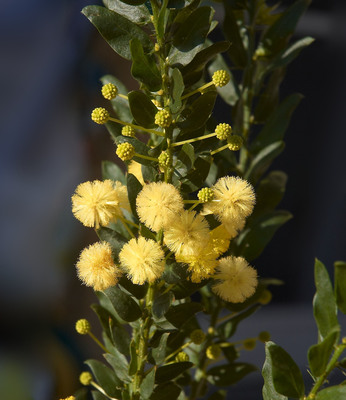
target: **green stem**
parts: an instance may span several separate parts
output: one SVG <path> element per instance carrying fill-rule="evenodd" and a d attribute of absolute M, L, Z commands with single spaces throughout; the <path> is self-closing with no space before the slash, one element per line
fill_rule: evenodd
<path fill-rule="evenodd" d="M 115 118 L 111 117 L 109 117 L 109 120 L 123 125 L 125 126 L 129 126 L 135 129 L 141 130 L 147 132 L 152 133 L 156 135 L 164 137 L 165 136 L 164 133 L 156 130 L 144 128 L 144 127 L 136 125 L 131 123 L 125 122 Z"/>
<path fill-rule="evenodd" d="M 137 153 L 134 153 L 134 156 L 144 159 L 152 161 L 158 162 L 158 159 L 153 157 L 148 156 Z"/>
<path fill-rule="evenodd" d="M 181 97 L 181 100 L 183 100 L 197 93 L 199 93 L 205 89 L 213 85 L 213 81 L 209 82 L 195 90 Z"/>
<path fill-rule="evenodd" d="M 120 400 L 113 397 L 110 397 L 104 390 L 104 389 L 95 382 L 93 381 L 91 381 L 90 384 L 91 385 L 96 388 L 96 389 L 106 397 L 111 400 Z"/>
<path fill-rule="evenodd" d="M 201 136 L 195 138 L 182 141 L 173 143 L 172 146 L 173 147 L 179 146 L 182 145 L 189 143 L 192 143 L 201 140 L 213 137 L 217 135 L 218 134 L 214 133 L 216 132 Z"/>
<path fill-rule="evenodd" d="M 120 94 L 116 95 L 126 100 L 128 100 L 128 96 L 118 93 Z"/>
<path fill-rule="evenodd" d="M 131 230 L 127 224 L 127 220 L 124 217 L 120 216 L 119 217 L 119 218 L 123 224 L 125 228 L 132 238 L 135 238 L 135 236 L 133 232 Z"/>
<path fill-rule="evenodd" d="M 107 353 L 109 353 L 108 351 L 105 347 L 95 336 L 92 332 L 88 332 L 88 334 L 94 341 L 99 347 Z"/>
<path fill-rule="evenodd" d="M 210 153 L 212 155 L 213 155 L 224 150 L 228 148 L 229 145 L 227 144 L 223 146 L 218 149 L 215 150 Z"/>

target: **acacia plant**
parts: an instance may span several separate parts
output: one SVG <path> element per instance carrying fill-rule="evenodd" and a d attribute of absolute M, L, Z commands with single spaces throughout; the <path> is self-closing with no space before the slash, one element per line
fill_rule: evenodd
<path fill-rule="evenodd" d="M 103 180 L 81 183 L 72 198 L 73 213 L 85 226 L 93 228 L 100 240 L 82 251 L 76 266 L 79 278 L 94 290 L 99 302 L 91 306 L 102 324 L 102 339 L 95 338 L 88 320 L 82 319 L 76 323 L 77 333 L 90 335 L 101 347 L 104 359 L 85 361 L 92 372 L 83 372 L 80 379 L 83 384 L 91 386 L 93 399 L 145 400 L 225 399 L 227 388 L 258 368 L 239 360 L 242 350 L 251 350 L 258 342 L 267 342 L 267 359 L 264 369 L 264 399 L 304 398 L 301 378 L 290 360 L 287 365 L 294 372 L 291 376 L 280 369 L 283 350 L 269 341 L 268 332 L 258 332 L 237 342 L 231 341 L 239 323 L 271 300 L 271 294 L 267 287 L 279 281 L 261 277 L 261 266 L 254 263 L 278 228 L 291 218 L 290 212 L 276 209 L 285 191 L 286 175 L 280 171 L 267 171 L 273 161 L 284 149 L 284 137 L 292 113 L 303 97 L 298 93 L 281 100 L 279 91 L 287 66 L 313 39 L 309 37 L 291 41 L 297 22 L 311 1 L 299 0 L 283 11 L 263 0 L 224 0 L 223 41 L 213 41 L 207 36 L 218 27 L 213 8 L 196 0 L 104 0 L 104 6 L 87 6 L 82 11 L 116 53 L 131 62 L 131 74 L 138 82 L 138 89 L 130 91 L 113 75 L 102 76 L 102 96 L 110 102 L 108 108 L 96 107 L 90 116 L 95 123 L 105 125 L 114 141 L 114 160 L 102 163 Z M 330 354 L 339 336 L 327 328 L 315 353 Z M 216 120 L 214 109 L 217 97 L 223 99 L 222 120 Z M 325 367 L 315 363 L 311 373 L 317 377 L 325 373 Z M 83 399 L 87 394 L 82 390 L 70 398 Z"/>

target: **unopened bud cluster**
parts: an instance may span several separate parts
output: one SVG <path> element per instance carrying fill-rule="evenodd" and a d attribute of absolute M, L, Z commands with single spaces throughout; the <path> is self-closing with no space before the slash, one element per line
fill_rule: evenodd
<path fill-rule="evenodd" d="M 77 321 L 75 327 L 76 330 L 79 334 L 84 335 L 89 333 L 91 329 L 91 326 L 88 320 L 84 319 L 81 319 Z"/>
<path fill-rule="evenodd" d="M 168 152 L 164 151 L 159 155 L 158 160 L 160 169 L 165 169 L 169 166 L 171 162 L 171 158 Z"/>
<path fill-rule="evenodd" d="M 198 192 L 197 196 L 200 202 L 202 203 L 206 203 L 212 200 L 214 196 L 214 194 L 213 189 L 205 187 L 207 188 L 203 188 Z"/>
<path fill-rule="evenodd" d="M 172 121 L 172 117 L 169 111 L 165 110 L 161 110 L 157 112 L 155 116 L 155 124 L 163 128 L 167 128 L 171 125 Z"/>
<path fill-rule="evenodd" d="M 195 329 L 197 330 L 192 331 L 190 335 L 190 337 L 191 341 L 195 344 L 200 344 L 204 342 L 206 338 L 206 336 L 204 332 L 200 329 Z"/>
<path fill-rule="evenodd" d="M 216 126 L 215 131 L 216 135 L 219 140 L 225 140 L 230 136 L 232 132 L 232 128 L 229 124 L 225 123 L 221 123 Z"/>
<path fill-rule="evenodd" d="M 219 358 L 221 354 L 221 349 L 219 345 L 217 344 L 212 344 L 207 348 L 206 353 L 207 358 L 212 359 L 210 360 L 215 360 Z"/>
<path fill-rule="evenodd" d="M 261 342 L 266 342 L 270 340 L 270 333 L 267 331 L 263 331 L 259 333 L 258 338 Z"/>
<path fill-rule="evenodd" d="M 123 161 L 127 161 L 132 159 L 135 153 L 135 149 L 133 145 L 131 143 L 125 142 L 126 143 L 119 144 L 116 151 L 117 156 Z"/>
<path fill-rule="evenodd" d="M 92 382 L 93 378 L 91 373 L 86 371 L 81 373 L 79 379 L 82 385 L 88 386 Z"/>
<path fill-rule="evenodd" d="M 218 70 L 216 71 L 215 71 L 212 77 L 212 81 L 214 85 L 218 87 L 222 87 L 226 85 L 230 80 L 230 75 L 224 70 Z"/>
<path fill-rule="evenodd" d="M 111 100 L 117 97 L 118 91 L 117 87 L 113 84 L 111 83 L 110 83 L 103 85 L 103 86 L 101 90 L 103 97 L 108 100 Z"/>
<path fill-rule="evenodd" d="M 177 362 L 187 362 L 189 361 L 189 357 L 188 354 L 182 351 L 183 352 L 180 352 L 176 355 L 175 360 Z"/>
<path fill-rule="evenodd" d="M 253 350 L 256 346 L 256 339 L 250 338 L 252 339 L 247 339 L 243 341 L 243 345 L 246 350 Z"/>
<path fill-rule="evenodd" d="M 109 117 L 109 113 L 105 108 L 99 107 L 93 110 L 91 114 L 91 118 L 95 123 L 100 124 L 104 124 L 108 121 Z"/>
<path fill-rule="evenodd" d="M 122 129 L 121 133 L 123 136 L 130 137 L 135 137 L 135 129 L 132 127 L 128 125 L 125 125 Z"/>
<path fill-rule="evenodd" d="M 233 151 L 237 151 L 241 148 L 243 144 L 243 140 L 241 136 L 237 135 L 233 135 L 229 137 L 228 142 L 228 148 Z"/>

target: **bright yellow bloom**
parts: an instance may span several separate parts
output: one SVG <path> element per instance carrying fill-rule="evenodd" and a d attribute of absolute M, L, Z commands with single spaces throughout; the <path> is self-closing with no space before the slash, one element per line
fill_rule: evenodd
<path fill-rule="evenodd" d="M 241 303 L 254 294 L 258 283 L 256 270 L 250 266 L 244 258 L 230 256 L 220 259 L 217 271 L 213 278 L 219 281 L 213 285 L 212 290 L 221 298 L 226 301 L 234 303 Z"/>
<path fill-rule="evenodd" d="M 188 270 L 191 274 L 190 276 L 190 280 L 195 283 L 200 283 L 202 280 L 210 278 L 215 271 L 217 264 L 217 254 L 211 251 L 208 245 L 206 249 L 202 249 L 201 251 L 194 254 L 188 255 L 176 255 L 176 260 L 179 262 L 184 263 L 188 265 Z"/>
<path fill-rule="evenodd" d="M 226 220 L 222 219 L 222 225 L 228 232 L 230 236 L 229 238 L 232 239 L 236 237 L 240 231 L 244 228 L 245 224 L 245 219 L 240 219 Z"/>
<path fill-rule="evenodd" d="M 230 234 L 225 227 L 221 224 L 221 225 L 210 231 L 210 240 L 208 246 L 211 250 L 212 251 L 218 256 L 222 254 L 228 250 L 230 243 L 231 236 Z"/>
<path fill-rule="evenodd" d="M 137 207 L 137 211 L 140 221 L 154 231 L 158 232 L 161 228 L 165 229 L 170 226 L 173 221 L 177 218 L 177 215 L 183 211 L 183 200 L 178 190 L 171 184 L 163 182 L 155 182 L 144 186 L 140 193 L 138 195 L 136 201 Z"/>
<path fill-rule="evenodd" d="M 164 253 L 159 244 L 153 240 L 140 237 L 137 239 L 133 238 L 127 243 L 123 247 L 119 254 L 119 258 L 121 265 L 127 272 L 133 283 L 141 285 L 147 282 L 152 283 L 161 276 L 165 268 Z"/>
<path fill-rule="evenodd" d="M 205 218 L 193 211 L 183 210 L 180 214 L 176 216 L 164 233 L 164 240 L 166 245 L 174 252 L 182 256 L 193 255 L 199 252 L 208 244 L 209 238 L 209 228 L 208 223 Z"/>
<path fill-rule="evenodd" d="M 97 230 L 100 226 L 107 226 L 109 222 L 117 219 L 117 217 L 122 215 L 121 208 L 129 209 L 129 205 L 126 186 L 117 181 L 107 180 L 103 181 L 96 180 L 92 182 L 88 181 L 83 183 L 78 186 L 75 193 L 72 197 L 72 211 L 76 218 L 88 227 L 95 227 Z"/>
<path fill-rule="evenodd" d="M 143 185 L 145 184 L 142 173 L 142 168 L 141 170 L 142 165 L 141 164 L 137 162 L 132 160 L 129 164 L 128 167 L 128 173 L 130 173 L 136 177 L 139 182 Z"/>
<path fill-rule="evenodd" d="M 214 193 L 214 199 L 207 204 L 208 209 L 213 213 L 221 220 L 230 220 L 243 219 L 251 214 L 255 203 L 255 196 L 253 187 L 245 180 L 238 177 L 226 176 L 227 177 L 220 178 L 213 187 Z"/>
<path fill-rule="evenodd" d="M 112 250 L 110 244 L 106 242 L 97 242 L 84 249 L 81 254 L 76 266 L 79 278 L 81 279 L 86 286 L 93 287 L 94 290 L 101 291 L 113 286 L 117 283 L 121 273 L 120 269 L 115 264 L 112 257 Z"/>

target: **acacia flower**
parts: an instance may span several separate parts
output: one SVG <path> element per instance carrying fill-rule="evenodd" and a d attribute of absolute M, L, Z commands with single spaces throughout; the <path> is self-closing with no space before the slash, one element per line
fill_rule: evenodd
<path fill-rule="evenodd" d="M 237 151 L 241 148 L 243 144 L 243 140 L 241 136 L 239 135 L 231 135 L 228 139 L 228 148 L 232 151 Z"/>
<path fill-rule="evenodd" d="M 188 270 L 190 273 L 190 280 L 195 283 L 200 283 L 202 280 L 210 278 L 215 271 L 217 264 L 217 254 L 210 250 L 212 249 L 208 246 L 200 251 L 190 255 L 181 255 L 177 254 L 176 259 L 177 261 L 188 265 Z"/>
<path fill-rule="evenodd" d="M 130 125 L 126 125 L 122 127 L 121 135 L 128 137 L 135 137 L 136 135 L 135 129 L 131 126 Z"/>
<path fill-rule="evenodd" d="M 216 70 L 212 76 L 212 81 L 214 85 L 218 87 L 222 87 L 226 85 L 230 80 L 230 75 L 224 70 Z"/>
<path fill-rule="evenodd" d="M 228 256 L 230 257 L 225 257 L 219 260 L 219 263 L 214 277 L 218 282 L 212 286 L 212 290 L 220 297 L 226 301 L 234 303 L 241 303 L 254 294 L 257 286 L 257 272 L 253 267 L 249 266 L 247 262 L 244 258 L 240 257 Z"/>
<path fill-rule="evenodd" d="M 228 221 L 236 219 L 243 219 L 251 214 L 255 203 L 255 196 L 253 186 L 239 177 L 227 176 L 219 179 L 213 187 L 214 195 L 213 201 L 207 203 L 208 210 L 217 216 L 221 221 L 223 220 Z"/>
<path fill-rule="evenodd" d="M 134 147 L 131 143 L 126 142 L 119 144 L 117 147 L 116 153 L 119 158 L 123 161 L 128 161 L 130 160 L 134 157 L 135 153 L 135 149 Z"/>
<path fill-rule="evenodd" d="M 115 264 L 112 257 L 112 250 L 110 244 L 106 242 L 98 242 L 91 245 L 83 250 L 76 265 L 78 276 L 83 282 L 87 286 L 93 287 L 93 289 L 99 291 L 104 290 L 116 284 L 121 274 L 120 269 Z"/>
<path fill-rule="evenodd" d="M 127 272 L 133 283 L 141 285 L 147 282 L 151 283 L 161 276 L 165 268 L 164 253 L 159 244 L 153 240 L 140 237 L 137 239 L 133 238 L 127 243 L 123 247 L 119 254 L 119 258 L 121 265 Z"/>
<path fill-rule="evenodd" d="M 95 227 L 97 230 L 100 226 L 107 226 L 110 221 L 116 220 L 117 216 L 121 216 L 122 214 L 121 208 L 129 209 L 129 206 L 126 186 L 122 185 L 118 180 L 114 182 L 110 180 L 101 181 L 95 180 L 94 182 L 87 181 L 77 186 L 75 193 L 72 197 L 72 211 L 75 217 L 87 227 Z"/>
<path fill-rule="evenodd" d="M 100 124 L 104 124 L 108 121 L 110 116 L 108 111 L 104 108 L 102 107 L 98 107 L 93 110 L 91 114 L 91 118 L 95 123 Z"/>
<path fill-rule="evenodd" d="M 164 109 L 160 110 L 155 114 L 155 124 L 163 128 L 167 128 L 171 125 L 172 121 L 172 117 L 169 111 Z"/>
<path fill-rule="evenodd" d="M 230 136 L 232 132 L 232 128 L 229 124 L 225 123 L 221 123 L 216 126 L 215 131 L 216 135 L 219 140 L 225 140 Z"/>
<path fill-rule="evenodd" d="M 227 220 L 223 219 L 221 220 L 222 224 L 229 234 L 230 235 L 229 238 L 232 239 L 237 236 L 240 231 L 244 228 L 245 224 L 245 219 L 233 219 Z"/>
<path fill-rule="evenodd" d="M 218 256 L 227 251 L 229 247 L 230 243 L 231 236 L 227 229 L 222 224 L 210 231 L 210 238 L 208 246 L 208 248 Z"/>
<path fill-rule="evenodd" d="M 170 225 L 177 215 L 183 211 L 183 200 L 178 190 L 171 184 L 163 182 L 154 182 L 147 185 L 146 184 L 136 198 L 137 211 L 140 221 L 154 231 L 158 231 L 163 228 L 164 229 L 170 226 Z"/>
<path fill-rule="evenodd" d="M 205 218 L 195 212 L 196 211 L 183 210 L 180 214 L 176 216 L 164 233 L 164 241 L 170 250 L 182 256 L 193 255 L 197 253 L 206 246 L 209 240 L 209 228 L 208 223 Z"/>
<path fill-rule="evenodd" d="M 104 85 L 103 84 L 101 91 L 104 98 L 108 100 L 111 100 L 117 97 L 118 91 L 117 87 L 113 84 L 112 83 L 108 83 Z"/>

